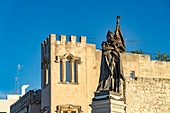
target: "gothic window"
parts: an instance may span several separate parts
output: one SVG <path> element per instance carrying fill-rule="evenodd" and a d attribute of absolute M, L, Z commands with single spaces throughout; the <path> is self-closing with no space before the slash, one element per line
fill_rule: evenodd
<path fill-rule="evenodd" d="M 78 63 L 77 62 L 79 61 L 76 60 L 68 59 L 67 58 L 65 62 L 63 58 L 60 62 L 60 82 L 64 82 L 68 83 L 73 82 L 77 83 L 78 82 L 77 80 L 78 76 L 77 78 Z"/>

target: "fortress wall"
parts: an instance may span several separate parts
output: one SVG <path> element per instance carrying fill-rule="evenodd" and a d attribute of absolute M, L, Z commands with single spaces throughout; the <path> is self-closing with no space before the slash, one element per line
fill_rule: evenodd
<path fill-rule="evenodd" d="M 126 99 L 127 108 L 126 109 L 126 113 L 140 113 L 138 112 L 145 113 L 152 113 L 156 112 L 161 113 L 169 113 L 170 111 L 169 107 L 170 103 L 170 62 L 164 61 L 150 60 L 150 56 L 149 55 L 139 54 L 125 53 L 121 55 L 124 71 L 125 81 L 126 79 L 125 86 L 125 90 L 124 95 Z M 101 60 L 101 56 L 102 52 L 100 50 L 96 50 L 96 63 L 97 70 L 96 74 L 97 74 L 96 79 L 92 81 L 98 84 L 99 83 L 95 81 L 97 80 L 98 81 L 99 79 L 100 71 L 97 71 L 98 70 L 100 70 Z M 130 74 L 131 70 L 135 72 L 135 77 L 134 79 L 130 79 Z M 93 94 L 89 95 L 90 99 L 93 98 Z M 97 89 L 91 88 L 94 90 L 93 92 Z"/>
<path fill-rule="evenodd" d="M 154 60 L 150 60 L 150 55 L 138 54 L 126 53 L 121 55 L 122 59 L 123 67 L 124 71 L 124 75 L 130 77 L 130 72 L 133 71 L 135 72 L 135 77 L 139 77 L 152 78 L 170 78 L 170 62 L 166 61 L 160 61 Z"/>
<path fill-rule="evenodd" d="M 126 92 L 125 94 L 127 107 L 126 109 L 126 113 L 156 113 L 154 112 L 163 113 L 169 113 L 170 111 L 169 104 L 170 106 L 170 79 L 164 78 L 149 78 L 137 77 L 135 81 L 135 79 L 129 79 L 127 76 L 126 79 Z"/>

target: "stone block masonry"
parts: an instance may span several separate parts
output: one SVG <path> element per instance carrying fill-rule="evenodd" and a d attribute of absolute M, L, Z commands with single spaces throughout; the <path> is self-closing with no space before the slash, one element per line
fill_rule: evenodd
<path fill-rule="evenodd" d="M 170 79 L 166 78 L 149 78 L 137 77 L 134 79 L 130 79 L 126 77 L 126 90 L 125 95 L 127 107 L 126 108 L 126 113 L 170 113 Z"/>

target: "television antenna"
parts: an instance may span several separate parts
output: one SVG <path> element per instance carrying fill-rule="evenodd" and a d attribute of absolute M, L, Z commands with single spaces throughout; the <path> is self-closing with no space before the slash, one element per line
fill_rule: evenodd
<path fill-rule="evenodd" d="M 15 89 L 17 94 L 19 94 L 19 71 L 21 67 L 23 67 L 25 66 L 20 66 L 22 65 L 18 64 L 17 75 L 17 77 L 15 77 L 15 83 L 16 81 L 15 85 Z"/>
<path fill-rule="evenodd" d="M 126 38 L 125 42 L 132 42 L 133 44 L 133 51 L 135 51 L 135 42 L 140 41 L 145 41 L 146 39 L 133 40 L 127 40 Z"/>

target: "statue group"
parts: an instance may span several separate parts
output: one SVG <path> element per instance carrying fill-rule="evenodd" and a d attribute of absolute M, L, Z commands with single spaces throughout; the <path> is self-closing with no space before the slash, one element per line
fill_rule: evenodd
<path fill-rule="evenodd" d="M 120 16 L 117 16 L 117 26 L 116 24 L 115 35 L 113 32 L 109 31 L 108 32 L 106 38 L 107 36 L 107 40 L 106 42 L 102 42 L 102 57 L 101 66 L 100 77 L 99 84 L 97 90 L 98 91 L 113 91 L 117 93 L 120 93 L 120 90 L 121 80 L 124 81 L 123 68 L 121 60 L 120 54 L 125 52 L 126 49 L 123 36 L 120 28 L 119 23 Z"/>

